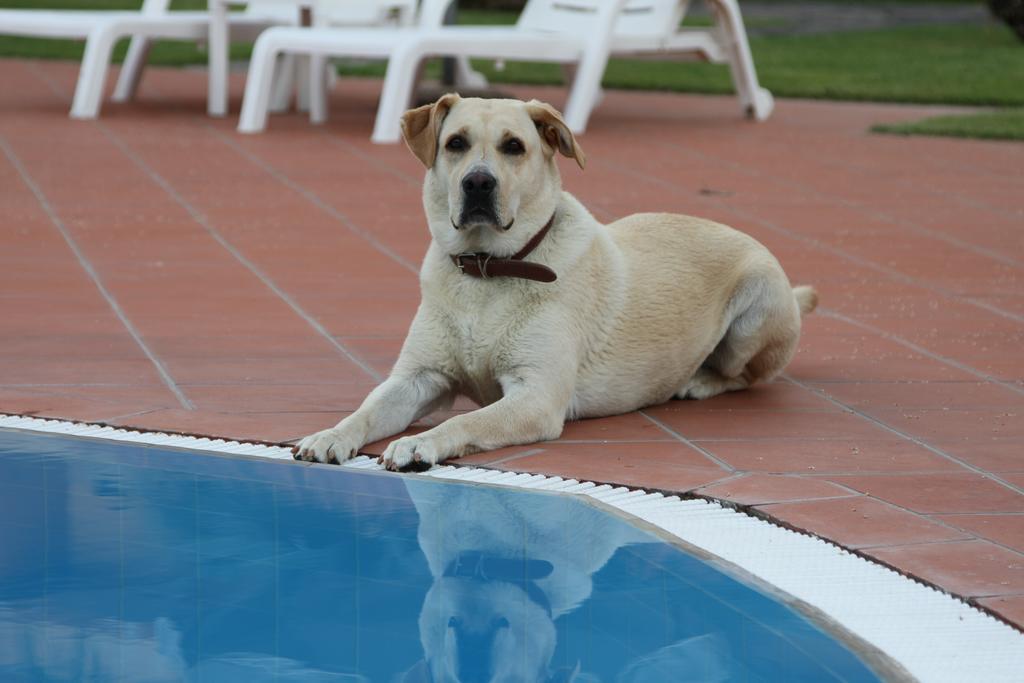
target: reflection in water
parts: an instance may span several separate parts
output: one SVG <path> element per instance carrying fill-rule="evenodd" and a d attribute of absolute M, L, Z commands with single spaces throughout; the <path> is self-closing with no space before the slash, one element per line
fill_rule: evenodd
<path fill-rule="evenodd" d="M 580 664 L 554 671 L 550 666 L 557 644 L 556 620 L 579 607 L 591 594 L 593 576 L 623 544 L 649 542 L 651 538 L 626 525 L 609 522 L 609 515 L 586 505 L 566 506 L 563 498 L 552 496 L 522 496 L 501 488 L 439 487 L 428 482 L 406 479 L 407 490 L 421 516 L 417 537 L 434 579 L 425 597 L 418 624 L 426 661 L 409 672 L 402 680 L 469 683 L 492 681 L 565 681 L 580 679 Z M 433 513 L 443 509 L 443 516 L 435 521 Z"/>
<path fill-rule="evenodd" d="M 160 617 L 147 624 L 104 619 L 92 621 L 83 626 L 74 626 L 43 619 L 35 619 L 30 615 L 5 606 L 0 608 L 0 672 L 5 672 L 5 681 L 20 680 L 19 673 L 27 680 L 108 682 L 118 680 L 169 683 L 191 680 L 223 681 L 228 683 L 267 680 L 304 682 L 329 681 L 360 683 L 368 680 L 364 676 L 317 670 L 284 658 L 246 652 L 218 654 L 189 665 L 181 652 L 181 634 L 169 619 Z"/>
<path fill-rule="evenodd" d="M 0 432 L 0 681 L 326 681 L 402 683 L 538 682 L 763 681 L 877 680 L 855 656 L 791 610 L 708 565 L 595 508 L 565 497 L 271 462 L 243 461 L 125 445 Z"/>
<path fill-rule="evenodd" d="M 171 683 L 182 680 L 188 668 L 180 652 L 181 635 L 169 620 L 161 617 L 148 624 L 124 623 L 111 619 L 98 619 L 83 627 L 53 622 L 32 614 L 5 606 L 0 609 L 0 666 L 11 671 L 34 670 L 49 680 L 116 680 L 123 672 L 144 674 L 146 680 Z"/>

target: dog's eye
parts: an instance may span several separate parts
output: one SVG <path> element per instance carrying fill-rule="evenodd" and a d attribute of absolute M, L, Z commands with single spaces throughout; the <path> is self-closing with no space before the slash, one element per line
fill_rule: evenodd
<path fill-rule="evenodd" d="M 515 138 L 511 138 L 504 142 L 501 149 L 503 153 L 511 155 L 519 155 L 525 153 L 525 148 L 521 140 Z"/>
<path fill-rule="evenodd" d="M 508 619 L 504 617 L 499 618 L 495 619 L 493 625 L 495 629 L 505 629 L 510 628 L 510 623 Z"/>
<path fill-rule="evenodd" d="M 445 148 L 450 151 L 462 151 L 468 147 L 468 145 L 464 137 L 460 135 L 450 137 L 446 144 Z"/>
<path fill-rule="evenodd" d="M 453 616 L 448 619 L 448 628 L 457 628 L 460 626 L 460 622 L 457 617 Z"/>

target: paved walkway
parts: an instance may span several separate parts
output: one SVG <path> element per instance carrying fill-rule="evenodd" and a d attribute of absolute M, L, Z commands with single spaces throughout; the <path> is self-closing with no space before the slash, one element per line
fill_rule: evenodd
<path fill-rule="evenodd" d="M 799 354 L 783 378 L 768 386 L 703 402 L 675 402 L 620 417 L 569 424 L 561 440 L 471 456 L 469 462 L 719 497 L 879 559 L 1024 624 L 1024 235 L 1024 144 L 877 137 L 864 132 L 870 123 L 920 117 L 924 108 L 783 101 L 771 121 L 757 126 L 739 119 L 732 98 L 610 92 L 581 141 L 589 159 L 586 172 L 565 165 L 565 182 L 603 221 L 643 209 L 688 212 L 727 222 L 756 236 L 774 251 L 795 281 L 816 284 L 823 308 L 808 319 Z M 415 273 L 427 241 L 420 205 L 421 167 L 402 146 L 374 146 L 367 142 L 379 83 L 345 80 L 335 92 L 331 124 L 314 129 L 298 116 L 276 117 L 268 135 L 237 136 L 233 122 L 206 118 L 203 72 L 167 70 L 150 73 L 138 106 L 110 106 L 99 123 L 72 122 L 65 118 L 77 68 L 63 63 L 0 61 L 0 402 L 0 410 L 194 433 L 285 442 L 329 425 L 354 408 L 392 363 L 419 298 Z M 516 92 L 562 104 L 561 90 L 525 88 Z"/>

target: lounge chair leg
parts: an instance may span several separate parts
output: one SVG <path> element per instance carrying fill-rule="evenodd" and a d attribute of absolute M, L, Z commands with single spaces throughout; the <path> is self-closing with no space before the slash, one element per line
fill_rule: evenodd
<path fill-rule="evenodd" d="M 578 69 L 576 63 L 566 63 L 561 65 L 561 69 L 564 83 L 571 86 L 575 80 Z M 605 92 L 602 88 L 599 87 L 595 96 L 594 108 L 600 105 L 604 98 Z"/>
<path fill-rule="evenodd" d="M 588 49 L 581 59 L 572 82 L 565 111 L 565 122 L 574 133 L 579 134 L 585 131 L 591 113 L 601 97 L 601 81 L 607 64 L 608 54 L 607 49 Z"/>
<path fill-rule="evenodd" d="M 238 128 L 240 133 L 255 133 L 263 131 L 266 127 L 274 74 L 279 52 L 277 45 L 266 39 L 266 34 L 257 40 L 253 49 Z"/>
<path fill-rule="evenodd" d="M 275 62 L 276 68 L 271 99 L 270 111 L 274 113 L 283 113 L 289 111 L 296 82 L 296 63 L 294 54 L 284 54 Z"/>
<path fill-rule="evenodd" d="M 322 55 L 311 55 L 309 65 L 309 115 L 311 124 L 324 124 L 327 119 L 327 69 L 330 63 L 327 57 Z"/>
<path fill-rule="evenodd" d="M 297 89 L 296 100 L 296 109 L 301 112 L 308 112 L 310 109 L 310 82 L 309 73 L 311 57 L 299 54 L 296 58 Z"/>
<path fill-rule="evenodd" d="M 378 144 L 399 142 L 401 135 L 400 121 L 403 113 L 408 108 L 411 101 L 418 71 L 417 67 L 423 57 L 419 52 L 399 49 L 389 59 L 371 141 Z"/>
<path fill-rule="evenodd" d="M 774 103 L 771 93 L 759 84 L 740 9 L 736 0 L 712 0 L 712 6 L 716 15 L 717 23 L 727 42 L 726 48 L 730 69 L 730 73 L 744 112 L 748 117 L 760 121 L 767 119 L 772 111 Z"/>
<path fill-rule="evenodd" d="M 131 101 L 135 96 L 140 83 L 152 43 L 149 38 L 142 36 L 134 36 L 131 40 L 127 54 L 121 68 L 119 76 L 112 98 L 116 102 L 124 102 Z"/>
<path fill-rule="evenodd" d="M 112 51 L 118 35 L 108 26 L 101 26 L 93 31 L 88 37 L 72 104 L 70 116 L 76 119 L 93 119 L 98 116 L 101 106 L 107 70 L 110 63 Z"/>
<path fill-rule="evenodd" d="M 481 73 L 473 69 L 469 59 L 465 57 L 457 57 L 455 60 L 455 84 L 459 87 L 470 89 L 482 90 L 489 87 L 489 83 L 486 77 Z"/>
<path fill-rule="evenodd" d="M 230 26 L 228 22 L 227 7 L 221 3 L 213 3 L 210 9 L 210 27 L 207 48 L 209 60 L 208 75 L 208 95 L 207 110 L 209 115 L 215 117 L 222 117 L 227 115 L 229 94 L 229 66 Z"/>
<path fill-rule="evenodd" d="M 565 110 L 565 122 L 574 133 L 581 133 L 585 131 L 590 115 L 601 96 L 601 82 L 608 63 L 611 44 L 611 35 L 620 12 L 626 4 L 627 0 L 610 0 L 598 4 L 597 24 L 579 60 L 571 86 Z"/>

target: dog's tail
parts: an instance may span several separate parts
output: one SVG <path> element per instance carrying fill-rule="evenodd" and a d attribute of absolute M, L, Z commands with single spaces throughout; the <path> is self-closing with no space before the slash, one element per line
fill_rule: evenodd
<path fill-rule="evenodd" d="M 818 293 L 814 287 L 805 285 L 793 287 L 793 294 L 802 315 L 808 314 L 814 311 L 818 304 Z"/>

